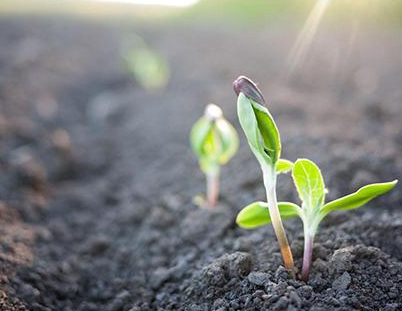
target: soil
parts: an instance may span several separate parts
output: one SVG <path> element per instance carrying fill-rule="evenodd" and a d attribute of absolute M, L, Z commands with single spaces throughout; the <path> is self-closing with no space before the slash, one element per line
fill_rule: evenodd
<path fill-rule="evenodd" d="M 0 30 L 0 310 L 114 311 L 181 310 L 192 311 L 215 310 L 402 310 L 402 192 L 399 185 L 390 193 L 355 211 L 330 214 L 322 224 L 314 244 L 312 274 L 307 283 L 290 278 L 283 266 L 271 226 L 250 230 L 239 229 L 234 222 L 236 213 L 249 202 L 265 199 L 260 170 L 241 133 L 241 147 L 235 158 L 222 169 L 221 200 L 215 211 L 200 210 L 193 202 L 193 197 L 204 191 L 204 180 L 188 142 L 189 130 L 208 102 L 220 103 L 228 119 L 239 129 L 231 83 L 241 73 L 259 81 L 281 130 L 284 158 L 309 157 L 322 168 L 331 200 L 351 192 L 367 183 L 402 179 L 402 57 L 402 42 L 399 30 L 358 31 L 351 46 L 348 26 L 326 30 L 315 42 L 311 53 L 291 77 L 285 74 L 287 54 L 297 34 L 291 27 L 272 25 L 259 31 L 195 25 L 190 27 L 177 25 L 140 27 L 92 23 L 74 20 L 1 19 Z M 122 41 L 135 32 L 168 59 L 172 77 L 166 90 L 154 92 L 144 91 L 125 70 L 120 57 Z M 301 221 L 293 219 L 285 222 L 297 266 L 301 267 L 303 239 Z M 279 199 L 298 201 L 288 176 L 281 176 L 278 185 Z"/>

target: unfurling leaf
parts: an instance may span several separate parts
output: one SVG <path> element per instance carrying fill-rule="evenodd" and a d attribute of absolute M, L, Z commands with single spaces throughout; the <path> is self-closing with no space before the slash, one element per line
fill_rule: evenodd
<path fill-rule="evenodd" d="M 299 196 L 303 203 L 302 207 L 312 211 L 320 208 L 324 203 L 325 199 L 325 188 L 323 178 L 320 170 L 317 165 L 313 162 L 307 159 L 298 159 L 295 163 L 293 169 L 292 176 L 298 192 Z"/>
<path fill-rule="evenodd" d="M 271 166 L 275 164 L 280 157 L 281 147 L 279 132 L 275 123 L 269 111 L 262 105 L 247 97 L 241 92 L 238 98 L 238 114 L 240 123 L 246 135 L 247 139 L 254 154 L 262 166 L 263 165 L 267 165 Z"/>
<path fill-rule="evenodd" d="M 267 153 L 274 165 L 280 157 L 281 147 L 279 132 L 277 127 L 271 115 L 267 109 L 263 106 L 252 102 L 254 112 L 257 120 L 258 128 L 263 140 L 261 143 L 263 143 L 264 152 Z"/>
<path fill-rule="evenodd" d="M 264 202 L 254 202 L 241 210 L 237 216 L 236 221 L 239 226 L 246 229 L 249 229 L 261 226 L 270 223 L 271 221 L 268 204 Z M 288 202 L 279 202 L 278 205 L 280 215 L 282 219 L 287 219 L 293 217 L 300 215 L 299 214 L 300 207 L 295 204 Z"/>

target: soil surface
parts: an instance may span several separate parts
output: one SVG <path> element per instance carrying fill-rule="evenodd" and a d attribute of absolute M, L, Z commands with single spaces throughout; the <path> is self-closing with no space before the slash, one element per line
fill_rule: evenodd
<path fill-rule="evenodd" d="M 317 162 L 323 171 L 331 200 L 351 192 L 368 183 L 402 179 L 402 42 L 399 30 L 369 31 L 347 27 L 329 30 L 315 41 L 311 52 L 292 75 L 286 74 L 286 58 L 297 33 L 278 24 L 258 31 L 194 26 L 134 27 L 85 23 L 77 20 L 21 20 L 3 18 L 0 22 L 0 310 L 68 311 L 227 310 L 402 310 L 402 192 L 399 185 L 390 193 L 355 211 L 330 214 L 321 226 L 314 245 L 312 275 L 307 283 L 291 279 L 283 267 L 271 226 L 249 231 L 238 228 L 234 221 L 237 212 L 250 202 L 265 199 L 260 170 L 242 134 L 240 151 L 222 170 L 220 203 L 214 212 L 200 209 L 193 203 L 193 197 L 204 191 L 204 180 L 188 142 L 189 130 L 208 102 L 220 103 L 227 118 L 239 129 L 231 83 L 239 74 L 246 74 L 260 83 L 281 131 L 284 158 L 307 157 Z M 172 77 L 165 91 L 148 92 L 139 87 L 124 68 L 121 58 L 121 47 L 125 37 L 137 33 L 168 59 Z M 301 221 L 293 219 L 285 222 L 297 266 L 301 267 L 303 239 Z M 278 195 L 281 200 L 298 200 L 288 175 L 279 177 Z"/>

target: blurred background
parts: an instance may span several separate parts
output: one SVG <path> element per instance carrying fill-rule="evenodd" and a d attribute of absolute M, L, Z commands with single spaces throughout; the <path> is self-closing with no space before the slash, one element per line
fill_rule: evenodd
<path fill-rule="evenodd" d="M 40 185 L 85 179 L 111 172 L 138 191 L 183 191 L 191 196 L 202 190 L 202 183 L 193 189 L 191 184 L 170 182 L 188 169 L 202 179 L 187 140 L 190 128 L 209 102 L 215 102 L 223 108 L 225 116 L 238 128 L 232 82 L 240 74 L 247 75 L 257 82 L 264 91 L 279 124 L 283 138 L 294 141 L 284 151 L 290 157 L 313 155 L 322 152 L 322 145 L 331 139 L 340 144 L 340 150 L 353 151 L 357 141 L 364 153 L 391 157 L 399 166 L 401 158 L 394 154 L 400 152 L 401 130 L 396 125 L 401 114 L 402 82 L 402 1 L 378 0 L 288 0 L 281 1 L 203 0 L 96 0 L 1 0 L 0 6 L 0 149 L 3 171 L 16 169 L 23 178 L 13 179 L 2 173 L 0 192 L 7 202 L 19 201 L 14 190 L 17 183 L 26 184 L 34 190 L 29 197 L 40 205 L 46 205 Z M 245 154 L 234 159 L 235 167 L 251 157 L 245 148 Z M 317 162 L 330 170 L 331 158 L 322 156 Z M 235 182 L 228 187 L 237 188 Z"/>
<path fill-rule="evenodd" d="M 269 66 L 275 54 L 272 49 L 281 50 L 278 68 L 280 72 L 274 79 L 298 77 L 307 68 L 316 66 L 323 58 L 327 63 L 320 69 L 330 79 L 329 84 L 346 82 L 347 69 L 351 64 L 351 54 L 361 53 L 368 54 L 373 52 L 369 49 L 362 51 L 358 50 L 364 40 L 374 46 L 381 44 L 385 54 L 388 49 L 387 42 L 382 41 L 391 33 L 398 33 L 402 25 L 402 1 L 360 0 L 301 0 L 267 1 L 259 0 L 248 2 L 237 0 L 68 0 L 3 0 L 0 4 L 0 19 L 5 20 L 10 19 L 24 23 L 32 24 L 39 20 L 47 20 L 49 25 L 57 25 L 67 21 L 74 25 L 85 22 L 89 25 L 107 25 L 121 31 L 113 44 L 119 51 L 123 65 L 142 87 L 155 90 L 167 85 L 171 71 L 168 52 L 163 50 L 162 38 L 153 39 L 176 28 L 190 33 L 193 29 L 210 31 L 210 35 L 224 31 L 229 31 L 235 41 L 252 46 L 253 37 L 260 36 L 267 41 L 260 52 L 266 52 L 265 57 L 259 60 L 261 67 Z M 217 53 L 215 60 L 228 55 L 234 47 L 225 46 L 226 50 L 222 50 L 220 46 L 216 46 Z M 180 41 L 179 31 L 175 49 L 186 44 L 185 40 Z M 24 53 L 29 54 L 31 49 L 35 50 L 35 45 L 31 42 L 34 46 L 24 46 Z M 150 37 L 141 31 L 144 27 L 150 30 Z M 282 44 L 278 47 L 275 41 L 280 38 Z M 206 49 L 200 37 L 198 44 Z M 266 39 L 275 32 L 276 38 Z M 105 46 L 111 47 L 105 36 Z M 96 38 L 88 38 L 87 45 L 92 41 Z M 114 59 L 115 55 L 109 54 L 110 60 Z M 239 61 L 239 69 L 248 69 L 241 66 Z M 2 31 L 6 30 L 4 25 Z"/>
<path fill-rule="evenodd" d="M 233 219 L 241 207 L 264 197 L 260 171 L 239 128 L 232 82 L 240 75 L 246 75 L 259 83 L 280 130 L 285 158 L 309 157 L 322 168 L 330 200 L 351 192 L 365 184 L 402 178 L 402 1 L 392 0 L 102 0 L 0 0 L 0 230 L 1 246 L 0 297 L 4 288 L 7 297 L 16 297 L 31 306 L 34 302 L 55 310 L 116 310 L 127 301 L 138 301 L 139 310 L 150 310 L 141 304 L 170 306 L 171 290 L 159 300 L 151 299 L 169 275 L 159 269 L 178 266 L 181 271 L 174 286 L 178 297 L 182 300 L 182 283 L 212 260 L 243 245 L 260 245 L 241 238 L 251 235 L 235 227 Z M 238 129 L 241 140 L 239 152 L 222 170 L 221 212 L 215 214 L 202 213 L 192 202 L 194 196 L 204 192 L 204 178 L 189 144 L 189 132 L 209 101 L 221 105 L 226 118 Z M 378 246 L 396 258 L 401 258 L 400 219 L 401 192 L 399 188 L 377 201 L 379 207 L 357 212 L 347 225 L 360 237 L 362 214 L 366 213 L 367 245 Z M 279 197 L 298 202 L 289 178 L 279 182 Z M 297 221 L 288 226 L 292 241 L 302 231 Z M 258 241 L 272 245 L 264 227 L 256 236 Z M 337 224 L 349 218 L 341 215 L 329 229 L 338 232 Z M 378 215 L 389 215 L 374 230 Z M 15 278 L 8 277 L 16 270 L 21 270 Z M 148 281 L 155 274 L 155 287 Z"/>
<path fill-rule="evenodd" d="M 279 118 L 285 137 L 299 137 L 301 128 L 313 138 L 343 137 L 364 140 L 375 153 L 390 150 L 378 136 L 397 137 L 392 142 L 400 140 L 400 128 L 389 125 L 400 113 L 402 98 L 402 38 L 402 2 L 377 0 L 286 0 L 282 1 L 202 0 L 99 0 L 95 1 L 73 0 L 1 0 L 0 6 L 0 131 L 5 169 L 32 162 L 30 169 L 41 178 L 51 182 L 68 180 L 101 172 L 121 158 L 130 160 L 136 168 L 134 181 L 140 188 L 148 182 L 156 189 L 163 188 L 163 177 L 153 183 L 150 172 L 158 171 L 161 165 L 150 165 L 160 161 L 170 164 L 172 155 L 157 154 L 162 145 L 182 154 L 186 165 L 196 167 L 188 146 L 188 132 L 209 101 L 222 106 L 227 118 L 238 127 L 231 83 L 239 74 L 246 74 L 259 83 Z M 13 197 L 12 183 L 4 176 L 3 194 Z M 310 150 L 301 143 L 294 149 L 301 155 Z M 166 167 L 166 177 L 181 173 L 173 167 Z M 87 146 L 94 144 L 94 156 L 86 156 Z M 153 152 L 155 160 L 147 156 Z"/>

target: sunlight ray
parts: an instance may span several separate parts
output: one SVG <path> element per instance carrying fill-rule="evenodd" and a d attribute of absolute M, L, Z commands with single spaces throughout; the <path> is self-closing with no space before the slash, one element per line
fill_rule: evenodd
<path fill-rule="evenodd" d="M 318 0 L 307 19 L 298 37 L 289 54 L 288 63 L 289 72 L 292 73 L 305 59 L 314 38 L 317 32 L 318 27 L 330 0 Z"/>

